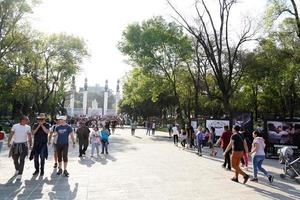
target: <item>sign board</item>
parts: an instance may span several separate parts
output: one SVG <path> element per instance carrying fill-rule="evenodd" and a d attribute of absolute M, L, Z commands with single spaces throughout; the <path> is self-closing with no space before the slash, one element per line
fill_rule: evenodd
<path fill-rule="evenodd" d="M 216 136 L 221 136 L 224 130 L 224 126 L 228 126 L 230 125 L 230 121 L 228 120 L 218 120 L 212 119 L 214 120 L 206 120 L 206 127 L 210 129 L 212 127 L 214 127 L 216 132 Z"/>

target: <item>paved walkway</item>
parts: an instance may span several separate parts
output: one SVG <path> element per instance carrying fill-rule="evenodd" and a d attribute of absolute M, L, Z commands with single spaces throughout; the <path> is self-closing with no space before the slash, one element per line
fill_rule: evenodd
<path fill-rule="evenodd" d="M 14 172 L 13 161 L 7 157 L 7 150 L 0 157 L 0 200 L 17 199 L 78 199 L 82 200 L 86 199 L 139 200 L 145 199 L 158 200 L 213 199 L 217 200 L 270 199 L 281 200 L 285 199 L 290 200 L 300 199 L 300 185 L 293 180 L 280 180 L 281 167 L 276 160 L 266 160 L 266 166 L 275 176 L 274 184 L 270 185 L 265 178 L 260 178 L 260 183 L 250 183 L 246 185 L 230 182 L 233 172 L 224 171 L 220 166 L 222 161 L 221 152 L 217 158 L 208 157 L 208 150 L 204 148 L 205 156 L 199 157 L 194 153 L 174 146 L 165 133 L 158 133 L 154 137 L 145 136 L 145 130 L 138 130 L 136 136 L 131 136 L 129 129 L 116 130 L 116 134 L 111 137 L 110 155 L 97 158 L 78 158 L 77 149 L 70 149 L 71 153 L 69 168 L 70 178 L 55 175 L 56 171 L 52 169 L 53 163 L 52 157 L 46 162 L 45 177 L 31 177 L 34 170 L 32 161 L 26 160 L 25 173 L 21 182 L 17 182 L 12 176 Z M 249 173 L 253 172 L 250 165 Z"/>

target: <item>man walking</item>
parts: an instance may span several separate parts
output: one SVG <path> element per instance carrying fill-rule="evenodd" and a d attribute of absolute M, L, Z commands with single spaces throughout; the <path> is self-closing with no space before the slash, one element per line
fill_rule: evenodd
<path fill-rule="evenodd" d="M 230 139 L 232 135 L 231 131 L 229 131 L 229 127 L 228 126 L 224 126 L 224 131 L 219 139 L 218 138 L 217 144 L 218 146 L 221 142 L 221 147 L 223 150 L 224 153 L 226 149 L 230 142 Z M 231 170 L 231 162 L 230 157 L 231 153 L 231 149 L 225 154 L 224 158 L 224 162 L 222 166 L 224 168 L 226 168 L 227 165 L 227 170 Z"/>
<path fill-rule="evenodd" d="M 89 137 L 90 131 L 88 127 L 86 126 L 85 122 L 81 121 L 80 123 L 80 127 L 78 128 L 76 132 L 77 136 L 77 139 L 79 143 L 79 157 L 85 156 L 87 148 L 88 148 L 89 142 Z"/>
<path fill-rule="evenodd" d="M 249 175 L 248 175 L 240 169 L 240 162 L 243 157 L 244 152 L 245 150 L 248 155 L 248 147 L 245 139 L 242 134 L 239 133 L 240 129 L 240 127 L 239 126 L 235 126 L 233 129 L 233 134 L 231 137 L 231 139 L 229 144 L 223 154 L 225 156 L 230 150 L 232 147 L 232 158 L 231 156 L 232 162 L 232 166 L 235 170 L 235 175 L 231 180 L 235 182 L 239 182 L 238 179 L 238 175 L 240 174 L 243 176 L 244 180 L 244 184 L 248 181 L 249 177 Z"/>
<path fill-rule="evenodd" d="M 31 150 L 32 145 L 32 141 L 31 128 L 28 124 L 29 120 L 27 116 L 22 116 L 20 119 L 20 123 L 13 125 L 11 132 L 8 139 L 8 146 L 10 149 L 9 156 L 12 156 L 13 159 L 17 177 L 17 180 L 21 180 L 24 168 L 25 160 L 25 159 L 28 154 L 28 150 L 30 147 Z M 13 137 L 13 143 L 11 146 L 11 141 Z M 28 143 L 29 141 L 29 148 L 28 148 Z"/>
<path fill-rule="evenodd" d="M 30 158 L 32 155 L 34 159 L 35 171 L 33 174 L 34 176 L 39 174 L 39 167 L 40 169 L 40 176 L 44 176 L 44 169 L 45 161 L 48 157 L 48 150 L 47 145 L 49 129 L 50 129 L 50 124 L 46 123 L 45 118 L 46 120 L 46 116 L 44 113 L 40 113 L 38 117 L 37 118 L 38 123 L 34 124 L 32 133 L 34 137 L 34 141 L 33 148 Z M 40 166 L 39 163 L 39 157 L 40 159 Z"/>
<path fill-rule="evenodd" d="M 59 165 L 59 169 L 57 173 L 57 175 L 61 175 L 63 173 L 67 178 L 69 175 L 69 173 L 67 171 L 68 157 L 69 137 L 70 135 L 73 142 L 73 148 L 75 148 L 75 140 L 73 130 L 71 126 L 66 123 L 66 116 L 59 116 L 57 119 L 59 124 L 56 128 L 55 131 L 54 136 L 57 135 L 57 144 L 56 144 L 58 160 Z M 62 171 L 62 159 L 64 162 L 64 171 Z"/>

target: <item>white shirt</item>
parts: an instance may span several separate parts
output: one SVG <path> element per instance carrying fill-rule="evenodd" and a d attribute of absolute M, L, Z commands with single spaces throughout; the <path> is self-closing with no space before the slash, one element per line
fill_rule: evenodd
<path fill-rule="evenodd" d="M 263 155 L 264 157 L 265 153 L 264 149 L 265 147 L 265 143 L 263 138 L 261 137 L 257 137 L 253 140 L 253 144 L 256 144 L 257 148 L 256 149 L 256 153 L 255 151 L 254 155 Z"/>
<path fill-rule="evenodd" d="M 178 129 L 175 125 L 173 128 L 172 126 L 172 131 L 173 135 L 178 135 L 179 134 Z"/>
<path fill-rule="evenodd" d="M 28 125 L 22 125 L 18 123 L 18 124 L 13 125 L 12 130 L 14 133 L 14 143 L 23 143 L 27 142 L 27 134 L 31 132 L 31 127 Z"/>

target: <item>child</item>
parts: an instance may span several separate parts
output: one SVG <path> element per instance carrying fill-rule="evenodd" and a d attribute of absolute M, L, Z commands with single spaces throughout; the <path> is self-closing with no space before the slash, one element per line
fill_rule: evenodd
<path fill-rule="evenodd" d="M 95 127 L 93 133 L 92 131 L 90 139 L 90 143 L 92 146 L 91 157 L 93 157 L 95 149 L 96 149 L 97 153 L 98 157 L 99 156 L 99 152 L 100 138 L 98 132 L 99 128 L 98 130 L 98 127 Z"/>
<path fill-rule="evenodd" d="M 107 155 L 108 153 L 108 146 L 109 140 L 108 142 L 109 135 L 110 135 L 108 130 L 106 130 L 108 129 L 104 127 L 100 132 L 101 143 L 102 145 L 102 150 L 101 154 L 104 154 L 104 149 L 106 153 Z"/>
<path fill-rule="evenodd" d="M 199 125 L 198 130 L 196 134 L 197 145 L 198 151 L 198 155 L 201 156 L 202 156 L 202 147 L 204 136 L 203 132 L 206 130 L 204 129 L 202 133 L 201 126 L 200 127 Z"/>

